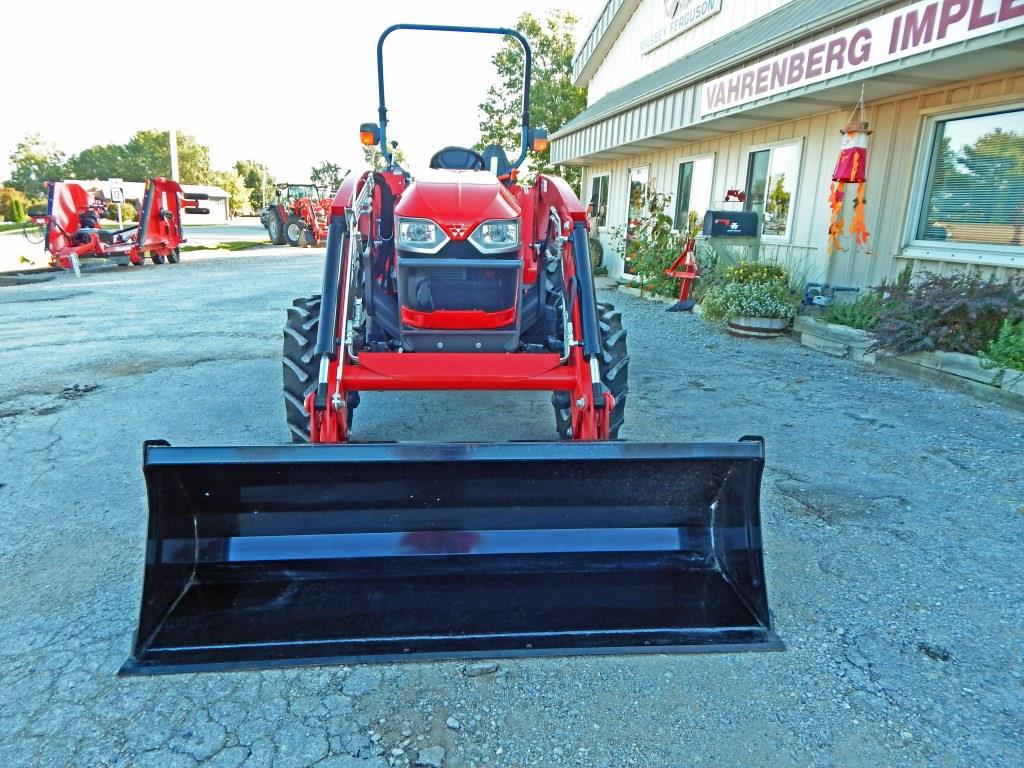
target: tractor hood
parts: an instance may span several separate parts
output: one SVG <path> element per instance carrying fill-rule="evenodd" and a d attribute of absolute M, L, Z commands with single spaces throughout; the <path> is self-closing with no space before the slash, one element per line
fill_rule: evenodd
<path fill-rule="evenodd" d="M 494 174 L 484 171 L 456 170 L 429 170 L 418 177 L 403 194 L 396 208 L 396 216 L 429 219 L 437 223 L 454 240 L 465 240 L 481 222 L 494 219 L 515 219 L 520 217 L 521 210 L 513 195 L 502 185 Z"/>

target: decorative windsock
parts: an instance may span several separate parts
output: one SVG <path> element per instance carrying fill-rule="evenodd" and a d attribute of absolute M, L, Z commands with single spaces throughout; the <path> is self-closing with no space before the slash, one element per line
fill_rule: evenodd
<path fill-rule="evenodd" d="M 833 174 L 830 197 L 831 218 L 829 232 L 829 254 L 842 250 L 840 239 L 846 232 L 846 224 L 843 217 L 843 211 L 845 199 L 845 188 L 847 184 L 857 184 L 856 193 L 853 203 L 853 214 L 848 233 L 853 235 L 857 245 L 866 245 L 870 234 L 866 228 L 864 217 L 868 139 L 871 133 L 868 122 L 862 121 L 850 121 L 841 131 L 843 137 L 839 158 Z"/>

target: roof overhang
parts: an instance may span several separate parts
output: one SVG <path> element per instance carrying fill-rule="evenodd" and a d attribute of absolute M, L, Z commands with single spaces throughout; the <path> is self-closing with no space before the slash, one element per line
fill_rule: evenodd
<path fill-rule="evenodd" d="M 851 106 L 859 99 L 862 85 L 866 86 L 866 99 L 874 102 L 917 91 L 994 74 L 1020 70 L 1024 61 L 1024 24 L 994 32 L 783 92 L 701 117 L 702 87 L 713 78 L 709 76 L 702 82 L 685 84 L 614 113 L 575 123 L 552 135 L 551 160 L 557 163 L 586 165 L 718 136 Z"/>
<path fill-rule="evenodd" d="M 607 0 L 602 11 L 595 21 L 573 58 L 573 82 L 578 87 L 585 87 L 609 51 L 630 18 L 642 0 Z"/>

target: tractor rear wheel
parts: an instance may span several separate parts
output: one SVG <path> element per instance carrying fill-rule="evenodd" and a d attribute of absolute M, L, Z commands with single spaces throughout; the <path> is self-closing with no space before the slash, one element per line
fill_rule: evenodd
<path fill-rule="evenodd" d="M 296 247 L 302 247 L 304 238 L 303 235 L 304 226 L 302 221 L 296 215 L 289 215 L 285 225 L 284 232 L 285 238 L 289 246 Z"/>
<path fill-rule="evenodd" d="M 314 353 L 319 325 L 321 295 L 316 295 L 306 298 L 295 299 L 288 310 L 284 333 L 282 362 L 283 370 L 283 388 L 287 423 L 293 443 L 310 443 L 309 415 L 305 408 L 305 397 L 316 388 L 319 371 L 319 361 Z M 354 409 L 359 405 L 359 392 L 350 392 L 347 396 L 347 426 L 351 429 Z"/>
<path fill-rule="evenodd" d="M 628 374 L 629 358 L 627 348 L 627 334 L 622 324 L 621 312 L 616 311 L 612 303 L 597 303 L 603 350 L 599 363 L 601 380 L 613 396 L 615 404 L 610 419 L 610 439 L 617 439 L 619 431 L 624 421 L 625 408 L 628 391 Z M 571 409 L 570 394 L 565 392 L 555 392 L 552 397 L 558 434 L 561 439 L 571 439 Z"/>

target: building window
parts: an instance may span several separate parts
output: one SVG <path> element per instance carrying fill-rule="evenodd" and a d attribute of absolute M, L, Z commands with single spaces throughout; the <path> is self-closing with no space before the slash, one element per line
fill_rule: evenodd
<path fill-rule="evenodd" d="M 762 235 L 766 237 L 788 238 L 790 234 L 794 200 L 793 196 L 797 186 L 801 157 L 801 146 L 799 141 L 751 151 L 748 156 L 748 166 L 745 190 L 746 194 L 745 210 L 758 212 L 762 219 Z"/>
<path fill-rule="evenodd" d="M 696 227 L 700 228 L 705 213 L 710 206 L 714 171 L 714 154 L 682 161 L 679 165 L 674 217 L 674 229 L 686 235 Z"/>
<path fill-rule="evenodd" d="M 605 225 L 607 221 L 607 207 L 610 178 L 610 174 L 602 174 L 593 177 L 591 182 L 590 213 L 591 218 L 595 225 L 599 227 Z"/>
<path fill-rule="evenodd" d="M 1012 246 L 1024 246 L 1024 108 L 1002 112 L 939 120 L 935 122 L 921 208 L 918 216 L 916 236 L 918 240 L 970 244 Z"/>

